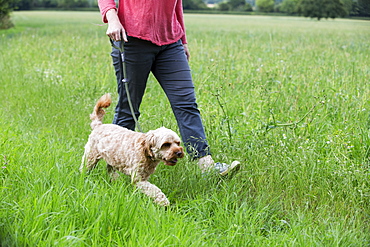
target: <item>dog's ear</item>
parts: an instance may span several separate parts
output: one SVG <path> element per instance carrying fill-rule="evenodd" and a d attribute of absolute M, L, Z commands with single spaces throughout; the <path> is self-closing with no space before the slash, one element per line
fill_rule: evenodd
<path fill-rule="evenodd" d="M 152 148 L 153 146 L 154 148 L 154 135 L 150 133 L 147 133 L 145 139 L 144 137 L 141 143 L 141 144 L 144 150 L 145 156 L 151 158 L 149 159 L 153 159 L 154 158 L 154 154 Z"/>

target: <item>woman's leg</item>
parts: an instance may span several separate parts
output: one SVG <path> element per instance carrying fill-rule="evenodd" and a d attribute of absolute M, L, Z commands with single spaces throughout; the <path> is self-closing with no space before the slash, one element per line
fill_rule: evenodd
<path fill-rule="evenodd" d="M 206 138 L 199 110 L 197 104 L 190 70 L 181 41 L 179 42 L 161 47 L 160 51 L 157 55 L 152 67 L 152 72 L 159 82 L 166 94 L 169 100 L 178 124 L 181 136 L 189 154 L 194 158 L 199 158 L 210 154 L 209 147 Z"/>
<path fill-rule="evenodd" d="M 136 118 L 138 119 L 140 115 L 139 109 L 145 90 L 148 77 L 154 58 L 155 53 L 154 52 L 158 47 L 149 42 L 134 38 L 128 36 L 129 42 L 124 44 L 124 55 L 127 80 L 131 100 Z M 119 50 L 113 47 L 111 55 L 112 56 L 114 68 L 116 73 L 118 94 L 119 96 L 118 102 L 115 109 L 115 113 L 113 123 L 132 130 L 135 130 L 135 122 L 130 109 L 128 102 L 125 85 L 123 81 L 123 71 L 121 55 Z M 120 42 L 115 42 L 116 46 L 120 47 Z"/>

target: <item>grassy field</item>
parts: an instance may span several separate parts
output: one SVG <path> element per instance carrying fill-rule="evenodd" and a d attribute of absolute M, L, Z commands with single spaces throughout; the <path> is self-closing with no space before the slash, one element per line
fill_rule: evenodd
<path fill-rule="evenodd" d="M 172 205 L 166 209 L 157 206 L 131 186 L 128 177 L 111 184 L 103 163 L 88 176 L 82 175 L 78 172 L 84 145 L 90 132 L 89 116 L 97 99 L 104 93 L 110 92 L 116 101 L 116 84 L 110 57 L 110 46 L 99 13 L 85 12 L 14 12 L 15 29 L 0 32 L 0 186 L 0 246 L 282 246 L 370 246 L 370 22 L 338 19 L 318 21 L 302 18 L 250 16 L 186 15 L 187 33 L 192 56 L 190 61 L 199 105 L 214 157 L 217 161 L 230 162 L 236 159 L 244 164 L 239 172 L 230 177 L 202 176 L 195 162 L 186 157 L 175 167 L 159 166 L 150 181 L 158 185 L 168 196 Z M 140 122 L 144 130 L 165 126 L 178 132 L 168 101 L 156 81 L 151 76 L 142 106 Z M 114 107 L 110 107 L 104 122 L 111 123 Z"/>

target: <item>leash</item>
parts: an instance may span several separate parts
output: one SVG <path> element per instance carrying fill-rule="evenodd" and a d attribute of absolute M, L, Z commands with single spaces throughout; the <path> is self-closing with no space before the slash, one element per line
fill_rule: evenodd
<path fill-rule="evenodd" d="M 128 86 L 128 80 L 126 79 L 127 77 L 125 61 L 124 54 L 124 49 L 123 45 L 124 43 L 122 40 L 120 43 L 122 47 L 119 47 L 115 45 L 112 39 L 110 39 L 110 40 L 112 47 L 118 50 L 119 50 L 121 56 L 122 72 L 123 70 L 122 77 L 123 77 L 122 81 L 124 84 L 128 102 L 132 116 L 139 131 L 142 132 L 143 132 L 139 124 L 138 120 L 135 115 L 132 103 Z"/>

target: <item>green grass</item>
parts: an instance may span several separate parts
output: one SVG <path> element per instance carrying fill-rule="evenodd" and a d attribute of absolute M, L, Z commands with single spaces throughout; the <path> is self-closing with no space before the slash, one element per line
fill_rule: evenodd
<path fill-rule="evenodd" d="M 90 132 L 89 115 L 97 99 L 106 92 L 110 92 L 116 101 L 116 84 L 110 58 L 110 44 L 105 35 L 106 28 L 98 12 L 15 12 L 13 18 L 16 25 L 14 29 L 0 32 L 0 92 L 2 97 L 0 110 L 0 246 L 370 246 L 370 113 L 370 56 L 370 22 L 353 20 L 317 21 L 303 18 L 217 15 L 186 15 L 187 33 L 192 56 L 190 61 L 199 105 L 214 157 L 217 161 L 230 162 L 237 158 L 243 165 L 240 171 L 230 178 L 202 177 L 196 163 L 185 157 L 176 167 L 159 166 L 151 181 L 156 184 L 169 196 L 172 206 L 166 209 L 157 206 L 131 186 L 128 177 L 111 184 L 104 168 L 104 162 L 87 177 L 78 172 L 84 145 Z M 151 76 L 142 106 L 140 122 L 144 130 L 164 126 L 178 131 L 174 118 L 164 94 Z M 109 110 L 104 121 L 111 122 L 114 109 L 114 105 Z"/>

